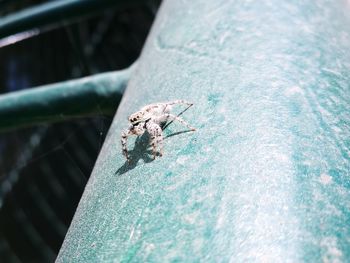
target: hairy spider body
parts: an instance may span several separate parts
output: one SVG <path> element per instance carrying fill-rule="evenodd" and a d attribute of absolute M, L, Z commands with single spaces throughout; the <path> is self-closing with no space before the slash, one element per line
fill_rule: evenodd
<path fill-rule="evenodd" d="M 122 151 L 128 162 L 130 162 L 127 149 L 127 140 L 129 136 L 134 135 L 142 135 L 146 130 L 150 136 L 150 143 L 152 147 L 153 155 L 154 160 L 157 154 L 157 146 L 159 149 L 159 153 L 161 157 L 163 153 L 163 134 L 161 125 L 165 123 L 169 120 L 173 121 L 176 120 L 182 124 L 188 127 L 192 131 L 196 130 L 188 124 L 181 118 L 170 113 L 172 105 L 179 104 L 183 104 L 189 107 L 194 104 L 183 100 L 175 100 L 175 101 L 160 103 L 156 103 L 145 106 L 140 110 L 130 115 L 128 119 L 130 123 L 129 128 L 121 133 L 121 137 Z"/>

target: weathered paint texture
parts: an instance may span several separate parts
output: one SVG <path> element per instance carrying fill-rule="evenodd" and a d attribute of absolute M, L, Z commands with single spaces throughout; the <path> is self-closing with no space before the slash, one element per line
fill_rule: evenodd
<path fill-rule="evenodd" d="M 130 82 L 56 262 L 307 262 L 345 262 L 350 260 L 350 24 L 350 5 L 348 1 L 294 1 L 268 0 L 254 1 L 202 0 L 174 1 L 168 0 L 163 3 L 136 70 Z M 182 115 L 198 132 L 175 134 L 184 128 L 174 123 L 167 127 L 164 156 L 153 161 L 145 143 L 146 137 L 130 141 L 129 145 L 134 161 L 129 167 L 121 154 L 120 133 L 127 125 L 127 116 L 145 104 L 174 99 L 185 99 L 196 104 Z"/>

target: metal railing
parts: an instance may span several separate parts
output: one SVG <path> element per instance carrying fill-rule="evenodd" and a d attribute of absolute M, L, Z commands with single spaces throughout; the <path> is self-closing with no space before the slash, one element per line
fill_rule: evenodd
<path fill-rule="evenodd" d="M 273 1 L 168 1 L 164 2 L 136 67 L 131 73 L 128 85 L 56 262 L 133 262 L 204 261 L 209 262 L 250 261 L 289 262 L 347 261 L 350 257 L 349 245 L 350 193 L 349 173 L 350 169 L 349 141 L 350 133 L 350 76 L 350 20 L 345 11 L 350 9 L 345 0 L 330 4 L 326 0 L 305 2 Z M 120 135 L 122 130 L 128 127 L 127 116 L 147 104 L 183 98 L 195 104 L 183 117 L 198 130 L 194 133 L 181 133 L 181 126 L 173 124 L 164 130 L 164 155 L 155 159 L 149 158 L 147 133 L 129 141 L 131 164 L 121 154 Z M 108 86 L 115 82 L 108 80 Z"/>

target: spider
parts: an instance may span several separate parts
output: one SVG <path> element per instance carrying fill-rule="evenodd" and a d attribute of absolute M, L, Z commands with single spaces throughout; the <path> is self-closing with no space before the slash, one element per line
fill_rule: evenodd
<path fill-rule="evenodd" d="M 153 153 L 153 159 L 155 159 L 157 154 L 157 145 L 160 149 L 159 154 L 161 157 L 163 154 L 163 135 L 162 128 L 165 123 L 169 120 L 173 121 L 176 120 L 182 124 L 188 127 L 191 131 L 195 131 L 195 128 L 192 127 L 179 117 L 172 114 L 170 114 L 171 106 L 177 104 L 181 104 L 188 105 L 189 108 L 194 104 L 183 100 L 175 100 L 175 101 L 159 103 L 150 104 L 145 106 L 138 111 L 134 113 L 129 116 L 128 120 L 130 124 L 128 129 L 122 132 L 121 137 L 122 151 L 128 162 L 130 163 L 130 159 L 128 155 L 127 146 L 127 140 L 128 136 L 135 135 L 142 135 L 146 130 L 150 136 L 150 143 L 152 147 Z"/>

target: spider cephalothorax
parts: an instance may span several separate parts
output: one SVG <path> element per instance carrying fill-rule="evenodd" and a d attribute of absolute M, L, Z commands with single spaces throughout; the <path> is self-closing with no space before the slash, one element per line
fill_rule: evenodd
<path fill-rule="evenodd" d="M 181 100 L 174 100 L 176 101 L 161 103 L 156 103 L 145 106 L 140 110 L 130 115 L 128 119 L 130 123 L 130 125 L 128 129 L 122 132 L 121 139 L 122 149 L 123 153 L 129 162 L 130 162 L 127 149 L 127 140 L 128 136 L 133 135 L 142 135 L 146 130 L 150 136 L 150 143 L 152 147 L 153 152 L 153 156 L 155 159 L 157 152 L 157 145 L 160 149 L 159 153 L 162 157 L 163 140 L 163 136 L 161 124 L 165 123 L 169 120 L 173 121 L 176 120 L 189 128 L 190 130 L 195 131 L 195 128 L 192 127 L 179 117 L 172 114 L 170 114 L 171 106 L 177 104 L 182 104 L 190 106 L 194 104 Z"/>
<path fill-rule="evenodd" d="M 150 115 L 146 113 L 148 112 L 146 112 L 140 111 L 136 112 L 131 115 L 130 115 L 128 119 L 131 124 L 134 125 L 139 124 L 137 123 L 148 121 L 146 120 L 151 119 L 149 118 L 151 117 L 146 115 Z"/>

